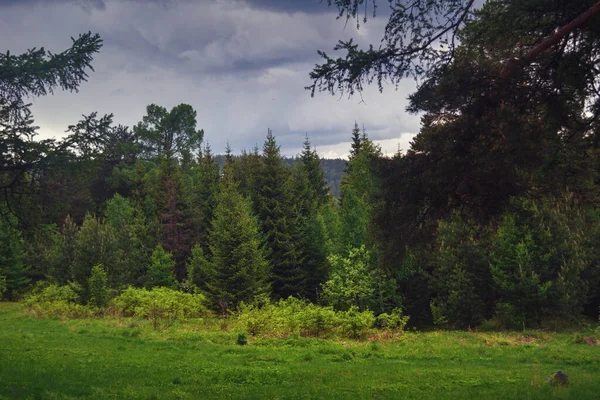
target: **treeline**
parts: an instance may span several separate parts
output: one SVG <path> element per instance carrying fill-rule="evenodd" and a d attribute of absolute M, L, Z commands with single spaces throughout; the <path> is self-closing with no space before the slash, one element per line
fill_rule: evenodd
<path fill-rule="evenodd" d="M 372 302 L 368 293 L 342 293 L 344 283 L 330 273 L 334 264 L 341 271 L 348 260 L 358 257 L 364 270 L 369 253 L 365 248 L 368 220 L 369 160 L 382 155 L 364 133 L 358 134 L 343 188 L 347 200 L 341 206 L 328 188 L 319 157 L 307 138 L 301 154 L 291 164 L 282 157 L 274 136 L 270 130 L 262 148 L 234 157 L 228 145 L 222 168 L 207 143 L 203 145 L 203 131 L 196 129 L 196 113 L 190 106 L 182 104 L 169 110 L 156 105 L 148 106 L 146 116 L 132 129 L 112 125 L 111 115 L 98 119 L 94 113 L 70 128 L 73 134 L 102 138 L 102 142 L 78 147 L 54 160 L 28 193 L 11 204 L 18 214 L 7 214 L 1 225 L 8 245 L 1 272 L 5 280 L 4 297 L 16 300 L 33 284 L 43 280 L 60 286 L 73 285 L 82 304 L 92 301 L 91 279 L 100 268 L 106 275 L 106 285 L 116 294 L 128 286 L 177 288 L 185 291 L 205 293 L 215 311 L 225 312 L 236 307 L 241 301 L 252 303 L 255 298 L 269 296 L 275 300 L 292 296 L 313 301 L 326 301 L 347 309 L 356 302 L 365 310 Z"/>

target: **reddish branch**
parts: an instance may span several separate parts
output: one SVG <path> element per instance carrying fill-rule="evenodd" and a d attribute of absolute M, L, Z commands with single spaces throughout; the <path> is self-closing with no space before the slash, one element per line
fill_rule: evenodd
<path fill-rule="evenodd" d="M 535 60 L 538 56 L 557 43 L 563 38 L 584 25 L 593 17 L 600 13 L 600 1 L 569 23 L 544 40 L 530 51 L 530 52 L 520 59 L 511 59 L 501 71 L 501 78 L 507 78 L 513 72 L 517 66 L 526 66 Z"/>

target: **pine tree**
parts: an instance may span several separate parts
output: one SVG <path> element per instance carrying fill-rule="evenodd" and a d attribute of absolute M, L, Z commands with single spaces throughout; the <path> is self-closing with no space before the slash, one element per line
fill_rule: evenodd
<path fill-rule="evenodd" d="M 277 144 L 271 130 L 269 130 L 263 149 L 263 164 L 257 182 L 256 211 L 258 215 L 270 254 L 269 259 L 273 269 L 273 295 L 278 298 L 285 298 L 291 296 L 297 296 L 303 293 L 305 284 L 305 278 L 302 268 L 302 263 L 300 247 L 301 243 L 300 232 L 298 225 L 298 213 L 292 201 L 292 196 L 289 171 L 284 164 Z"/>
<path fill-rule="evenodd" d="M 201 282 L 207 289 L 209 296 L 215 307 L 223 312 L 234 307 L 241 301 L 250 302 L 258 295 L 268 292 L 268 264 L 265 259 L 261 246 L 261 241 L 258 224 L 252 213 L 250 203 L 240 194 L 237 186 L 232 177 L 231 165 L 227 164 L 225 168 L 223 179 L 221 183 L 209 238 L 209 246 L 211 254 L 210 268 L 207 272 L 205 282 Z"/>

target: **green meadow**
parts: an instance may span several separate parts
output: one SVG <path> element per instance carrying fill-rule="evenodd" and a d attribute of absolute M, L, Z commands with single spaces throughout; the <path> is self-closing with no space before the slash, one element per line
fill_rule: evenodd
<path fill-rule="evenodd" d="M 189 320 L 162 330 L 153 330 L 150 321 L 108 318 L 73 320 L 38 319 L 29 315 L 25 307 L 17 303 L 0 303 L 0 399 L 184 399 L 207 398 L 276 399 L 345 399 L 368 398 L 464 399 L 468 398 L 491 399 L 594 399 L 600 395 L 600 346 L 587 344 L 598 338 L 598 331 L 590 329 L 579 333 L 550 333 L 538 331 L 501 333 L 453 331 L 407 332 L 392 338 L 368 338 L 361 341 L 296 337 L 250 337 L 247 346 L 237 345 L 238 333 L 217 321 Z M 546 383 L 546 379 L 560 368 L 570 377 L 568 387 L 555 387 Z"/>

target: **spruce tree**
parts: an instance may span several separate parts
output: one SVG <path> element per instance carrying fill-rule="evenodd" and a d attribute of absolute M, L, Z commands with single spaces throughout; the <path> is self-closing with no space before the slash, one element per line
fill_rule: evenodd
<path fill-rule="evenodd" d="M 362 135 L 357 122 L 355 121 L 354 127 L 352 130 L 352 138 L 350 154 L 350 160 L 355 156 L 357 155 L 361 147 L 361 143 L 363 135 Z"/>
<path fill-rule="evenodd" d="M 307 136 L 303 144 L 303 150 L 300 156 L 301 161 L 300 168 L 305 175 L 308 182 L 308 189 L 306 194 L 311 210 L 307 214 L 312 214 L 322 206 L 327 203 L 329 191 L 327 185 L 321 166 L 320 159 L 316 151 L 312 147 L 308 137 Z"/>
<path fill-rule="evenodd" d="M 251 302 L 256 296 L 268 292 L 269 287 L 268 283 L 269 267 L 264 257 L 258 224 L 252 213 L 250 202 L 240 194 L 237 186 L 232 177 L 231 166 L 228 162 L 225 167 L 224 176 L 221 182 L 209 239 L 209 246 L 211 254 L 211 261 L 208 270 L 202 275 L 206 275 L 205 282 L 201 282 L 206 288 L 213 305 L 222 312 L 235 307 L 240 301 Z M 206 267 L 204 261 L 200 260 L 202 264 Z"/>
<path fill-rule="evenodd" d="M 289 170 L 284 164 L 277 144 L 271 130 L 269 130 L 263 149 L 263 164 L 257 180 L 257 196 L 255 201 L 256 209 L 267 245 L 270 252 L 269 259 L 273 269 L 273 293 L 276 298 L 285 298 L 291 296 L 298 296 L 304 292 L 305 276 L 302 269 L 301 238 L 301 233 L 298 226 L 298 212 L 293 203 Z"/>
<path fill-rule="evenodd" d="M 175 262 L 173 259 L 173 255 L 164 249 L 161 244 L 158 244 L 152 253 L 151 262 L 147 274 L 146 286 L 151 288 L 154 287 L 167 287 L 171 288 L 175 287 L 176 283 L 174 274 Z"/>
<path fill-rule="evenodd" d="M 204 250 L 208 249 L 207 239 L 215 205 L 220 176 L 219 166 L 216 159 L 213 155 L 210 147 L 207 143 L 200 155 L 196 164 L 189 175 L 186 180 L 186 202 L 188 203 L 186 209 L 186 223 L 191 229 L 191 235 L 190 242 L 196 244 L 201 244 Z"/>
<path fill-rule="evenodd" d="M 187 287 L 193 291 L 199 289 L 204 291 L 208 291 L 207 281 L 212 275 L 211 265 L 205 255 L 202 246 L 196 244 L 191 251 L 191 256 L 188 261 L 187 266 L 187 277 L 186 281 Z"/>
<path fill-rule="evenodd" d="M 318 156 L 311 146 L 307 136 L 304 145 L 303 151 L 299 158 L 301 162 L 293 169 L 294 200 L 298 216 L 297 228 L 300 233 L 301 239 L 299 246 L 302 261 L 302 272 L 304 276 L 304 287 L 300 295 L 314 301 L 317 297 L 318 287 L 323 283 L 327 276 L 327 255 L 325 225 L 321 210 L 328 200 L 328 192 Z"/>

